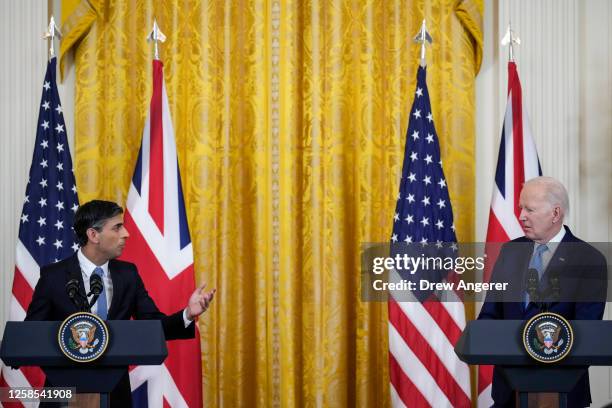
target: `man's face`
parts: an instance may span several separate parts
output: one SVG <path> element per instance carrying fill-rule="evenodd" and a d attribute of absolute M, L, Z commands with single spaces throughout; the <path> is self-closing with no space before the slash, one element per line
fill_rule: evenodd
<path fill-rule="evenodd" d="M 546 243 L 557 234 L 561 227 L 561 210 L 559 206 L 554 206 L 547 200 L 546 195 L 545 187 L 537 184 L 526 184 L 523 189 L 520 196 L 519 205 L 521 209 L 520 215 L 520 219 L 525 236 L 530 239 L 539 243 Z"/>
<path fill-rule="evenodd" d="M 96 246 L 98 253 L 108 260 L 116 258 L 120 256 L 122 252 L 129 234 L 123 223 L 123 214 L 120 214 L 108 219 L 100 230 L 100 231 L 95 230 L 95 240 L 98 242 Z"/>

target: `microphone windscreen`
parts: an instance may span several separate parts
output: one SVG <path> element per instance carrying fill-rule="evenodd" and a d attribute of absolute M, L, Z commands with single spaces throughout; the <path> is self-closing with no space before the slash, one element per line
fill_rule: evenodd
<path fill-rule="evenodd" d="M 103 288 L 103 284 L 102 280 L 100 276 L 96 274 L 92 274 L 90 278 L 90 290 L 94 295 L 98 295 L 102 292 Z"/>
<path fill-rule="evenodd" d="M 74 279 L 70 279 L 67 283 L 65 287 L 69 297 L 74 298 L 79 289 L 78 286 L 78 280 Z"/>
<path fill-rule="evenodd" d="M 538 272 L 537 270 L 533 268 L 529 268 L 527 274 L 526 279 L 528 283 L 537 283 L 539 279 Z"/>

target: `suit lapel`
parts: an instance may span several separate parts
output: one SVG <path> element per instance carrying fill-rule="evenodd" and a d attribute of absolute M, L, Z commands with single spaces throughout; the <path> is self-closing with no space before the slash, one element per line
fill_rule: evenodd
<path fill-rule="evenodd" d="M 576 239 L 571 232 L 568 227 L 564 227 L 566 232 L 563 238 L 559 244 L 555 252 L 549 262 L 544 272 L 543 277 L 548 275 L 550 271 L 564 267 L 568 258 L 568 251 L 569 247 L 567 244 L 571 242 L 575 242 Z"/>
<path fill-rule="evenodd" d="M 66 272 L 66 283 L 72 279 L 77 279 L 79 283 L 79 292 L 84 295 L 86 295 L 82 273 L 76 252 L 70 259 L 68 265 Z M 75 304 L 74 309 L 75 311 L 79 311 Z"/>
<path fill-rule="evenodd" d="M 544 273 L 543 277 L 549 275 L 550 271 L 559 270 L 559 268 L 563 268 L 566 264 L 567 254 L 566 255 L 567 249 L 566 251 L 567 246 L 562 242 L 561 242 L 558 247 L 550 261 Z"/>
<path fill-rule="evenodd" d="M 520 243 L 521 246 L 520 251 L 521 251 L 520 262 L 518 265 L 519 271 L 523 271 L 522 281 L 520 282 L 525 282 L 527 277 L 529 266 L 530 261 L 533 253 L 533 241 L 530 240 Z"/>
<path fill-rule="evenodd" d="M 571 246 L 567 244 L 578 240 L 574 237 L 570 230 L 567 226 L 564 226 L 565 230 L 565 234 L 554 253 L 549 262 L 542 276 L 542 279 L 550 279 L 550 276 L 553 271 L 562 271 L 567 265 L 567 260 L 571 258 L 569 253 Z M 551 307 L 560 302 L 553 302 L 549 305 Z"/>
<path fill-rule="evenodd" d="M 523 273 L 521 284 L 525 285 L 526 280 L 529 269 L 529 265 L 533 252 L 533 241 L 528 240 L 521 243 L 521 251 L 522 253 L 518 271 L 523 271 Z M 528 308 L 524 301 L 520 301 L 521 302 L 517 302 L 521 312 L 519 315 L 523 317 Z"/>
<path fill-rule="evenodd" d="M 108 319 L 110 320 L 114 318 L 117 307 L 119 300 L 123 297 L 122 293 L 124 289 L 121 272 L 118 269 L 118 267 L 114 260 L 109 260 L 109 270 L 112 282 L 113 292 L 111 303 L 108 313 Z"/>

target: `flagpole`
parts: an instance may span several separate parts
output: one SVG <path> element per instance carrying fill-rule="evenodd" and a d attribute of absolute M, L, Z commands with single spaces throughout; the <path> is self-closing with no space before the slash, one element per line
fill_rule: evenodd
<path fill-rule="evenodd" d="M 427 43 L 432 44 L 432 39 L 426 27 L 426 21 L 427 20 L 423 19 L 421 27 L 419 31 L 413 39 L 413 42 L 421 44 L 420 51 L 420 66 L 425 68 L 427 64 L 426 59 L 426 49 Z"/>
<path fill-rule="evenodd" d="M 55 54 L 54 41 L 55 37 L 61 38 L 62 34 L 55 22 L 53 15 L 52 15 L 49 22 L 47 31 L 44 33 L 42 38 L 49 41 L 49 59 L 55 58 Z"/>
<path fill-rule="evenodd" d="M 154 19 L 153 26 L 152 30 L 147 37 L 147 42 L 154 42 L 154 59 L 159 60 L 159 55 L 158 42 L 162 42 L 162 43 L 166 41 L 166 37 L 163 32 L 159 28 L 156 19 Z"/>
<path fill-rule="evenodd" d="M 504 36 L 501 41 L 501 46 L 509 46 L 509 62 L 514 62 L 514 55 L 513 48 L 514 44 L 520 45 L 522 40 L 517 36 L 512 28 L 511 21 L 510 21 L 505 35 Z"/>

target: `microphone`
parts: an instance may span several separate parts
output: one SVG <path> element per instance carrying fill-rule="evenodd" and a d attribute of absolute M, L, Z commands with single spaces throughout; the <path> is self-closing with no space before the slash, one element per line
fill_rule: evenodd
<path fill-rule="evenodd" d="M 545 309 L 544 311 L 548 311 L 552 306 L 552 304 L 559 301 L 560 295 L 560 286 L 558 273 L 554 271 L 548 276 L 548 287 L 547 294 L 546 303 L 543 305 Z"/>
<path fill-rule="evenodd" d="M 90 308 L 93 306 L 104 289 L 102 278 L 96 274 L 92 274 L 90 278 L 90 293 L 86 296 L 89 296 L 93 294 L 93 298 L 89 304 Z"/>
<path fill-rule="evenodd" d="M 74 278 L 69 280 L 65 286 L 68 296 L 79 311 L 86 311 L 83 305 L 83 300 L 85 300 L 82 294 L 79 290 L 79 280 Z"/>
<path fill-rule="evenodd" d="M 72 279 L 67 282 L 67 283 L 65 287 L 68 295 L 70 299 L 74 301 L 75 297 L 78 292 L 79 288 L 78 280 L 76 279 Z"/>
<path fill-rule="evenodd" d="M 103 284 L 102 280 L 100 276 L 96 274 L 92 274 L 90 278 L 90 293 L 87 295 L 100 295 L 103 289 Z"/>
<path fill-rule="evenodd" d="M 528 293 L 530 302 L 534 302 L 540 309 L 541 307 L 538 290 L 539 275 L 537 270 L 533 268 L 529 268 L 527 272 L 526 281 L 526 292 Z"/>

